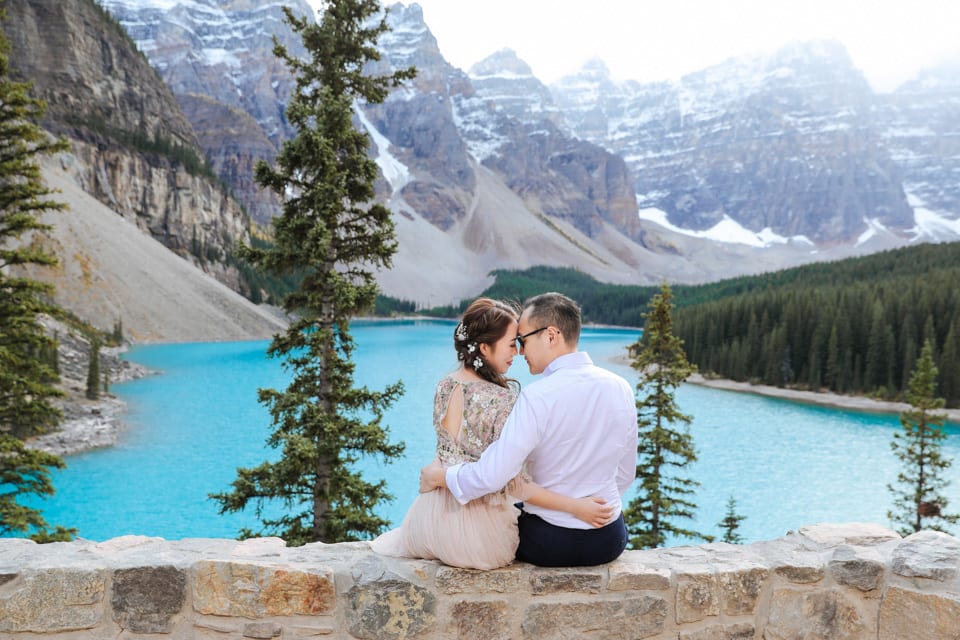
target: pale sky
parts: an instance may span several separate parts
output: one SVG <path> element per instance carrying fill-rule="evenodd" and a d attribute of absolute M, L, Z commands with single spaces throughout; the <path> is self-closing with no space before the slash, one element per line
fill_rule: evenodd
<path fill-rule="evenodd" d="M 535 76 L 547 84 L 576 71 L 592 56 L 603 59 L 616 80 L 636 79 L 642 82 L 672 79 L 739 55 L 771 52 L 792 41 L 826 38 L 842 41 L 855 65 L 860 68 L 876 91 L 889 91 L 913 76 L 917 69 L 937 62 L 949 55 L 960 55 L 960 0 L 494 0 L 417 0 L 446 60 L 465 71 L 474 63 L 505 47 L 511 48 L 532 67 Z"/>

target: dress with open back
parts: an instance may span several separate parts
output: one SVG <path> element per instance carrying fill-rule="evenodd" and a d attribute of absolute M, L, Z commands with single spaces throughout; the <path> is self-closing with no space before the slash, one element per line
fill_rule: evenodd
<path fill-rule="evenodd" d="M 447 565 L 475 569 L 490 569 L 507 565 L 513 561 L 518 543 L 517 519 L 520 511 L 513 505 L 514 499 L 502 491 L 487 495 L 462 505 L 445 488 L 417 495 L 399 528 L 384 533 L 370 543 L 374 551 L 386 555 L 439 560 Z M 454 464 L 476 461 L 487 447 L 497 439 L 516 398 L 516 390 L 484 381 L 460 381 L 448 376 L 438 383 L 435 394 L 433 420 L 437 440 L 436 453 L 444 468 Z M 451 398 L 458 387 L 463 391 L 463 409 L 459 431 L 455 437 L 443 427 L 442 422 Z"/>

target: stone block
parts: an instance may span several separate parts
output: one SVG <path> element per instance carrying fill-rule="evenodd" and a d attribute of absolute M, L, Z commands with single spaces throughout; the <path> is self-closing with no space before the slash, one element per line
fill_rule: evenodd
<path fill-rule="evenodd" d="M 960 638 L 960 596 L 954 593 L 927 594 L 908 590 L 897 587 L 889 587 L 880 605 L 878 640 L 940 640 Z"/>
<path fill-rule="evenodd" d="M 792 565 L 786 565 L 775 567 L 774 572 L 793 583 L 800 584 L 812 584 L 818 582 L 824 578 L 825 574 L 825 570 L 823 566 L 818 566 L 810 565 L 806 566 Z"/>
<path fill-rule="evenodd" d="M 443 566 L 438 570 L 435 579 L 438 590 L 442 593 L 449 595 L 460 593 L 505 593 L 518 591 L 523 570 L 519 567 L 508 567 L 494 570 L 484 571 Z"/>
<path fill-rule="evenodd" d="M 0 597 L 0 631 L 47 633 L 87 629 L 97 626 L 103 622 L 103 596 L 105 588 L 105 580 L 99 572 L 75 569 L 51 569 L 21 573 L 16 580 L 7 582 Z"/>
<path fill-rule="evenodd" d="M 383 640 L 398 640 L 415 637 L 428 632 L 436 625 L 436 596 L 427 589 L 404 580 L 390 577 L 383 577 L 363 581 L 350 589 L 347 595 L 348 601 L 347 619 L 350 634 L 357 638 Z"/>
<path fill-rule="evenodd" d="M 769 617 L 764 627 L 764 640 L 795 640 L 799 638 L 819 638 L 835 640 L 872 640 L 876 637 L 875 620 L 872 633 L 869 625 L 863 620 L 854 602 L 847 599 L 839 590 L 800 591 L 786 589 L 774 591 L 771 599 Z"/>
<path fill-rule="evenodd" d="M 505 601 L 461 601 L 454 604 L 451 611 L 452 625 L 456 631 L 454 637 L 460 640 L 497 640 L 514 636 L 512 632 L 508 606 Z"/>
<path fill-rule="evenodd" d="M 571 638 L 605 640 L 633 640 L 661 635 L 664 630 L 668 612 L 668 603 L 662 598 L 645 595 L 621 598 L 615 601 L 596 601 L 573 603 L 544 603 L 532 605 L 526 610 L 521 625 L 523 638 L 534 640 L 566 640 Z"/>
<path fill-rule="evenodd" d="M 602 576 L 597 570 L 553 568 L 555 569 L 538 569 L 533 572 L 530 578 L 531 592 L 535 595 L 570 592 L 575 593 L 598 593 L 602 585 Z"/>
<path fill-rule="evenodd" d="M 181 611 L 185 600 L 186 573 L 174 567 L 163 567 L 146 567 L 117 570 L 113 574 L 112 602 L 113 618 L 121 627 L 136 633 L 169 633 L 173 616 Z"/>
<path fill-rule="evenodd" d="M 753 624 L 747 623 L 738 623 L 740 624 L 722 625 L 715 625 L 694 631 L 681 631 L 679 634 L 679 640 L 753 640 L 756 636 L 756 631 Z"/>
<path fill-rule="evenodd" d="M 676 615 L 678 623 L 696 622 L 712 616 L 718 616 L 720 612 L 719 584 L 716 575 L 702 573 L 704 574 L 685 574 L 678 577 L 676 599 Z"/>
<path fill-rule="evenodd" d="M 217 561 L 199 561 L 193 567 L 194 578 L 193 607 L 195 611 L 206 614 L 255 618 L 270 616 L 317 615 L 332 612 L 336 605 L 336 596 L 333 571 L 328 569 L 294 570 L 282 565 L 271 565 Z"/>
<path fill-rule="evenodd" d="M 877 589 L 882 583 L 885 570 L 885 563 L 883 558 L 876 549 L 863 547 L 855 547 L 847 545 L 841 545 L 836 548 L 829 563 L 829 569 L 835 580 L 840 584 L 854 587 L 865 592 Z"/>
<path fill-rule="evenodd" d="M 252 638 L 258 640 L 269 640 L 276 637 L 280 637 L 282 633 L 282 628 L 279 624 L 272 622 L 252 622 L 244 625 L 242 634 L 244 638 Z"/>
<path fill-rule="evenodd" d="M 670 581 L 671 571 L 666 568 L 651 567 L 640 564 L 628 562 L 614 562 L 609 567 L 609 580 L 607 586 L 608 591 L 644 590 L 659 591 L 670 589 Z"/>
<path fill-rule="evenodd" d="M 895 574 L 907 577 L 919 577 L 943 582 L 952 580 L 957 577 L 960 564 L 960 541 L 945 533 L 929 530 L 925 530 L 913 534 L 904 539 L 891 553 L 891 569 Z"/>
<path fill-rule="evenodd" d="M 844 523 L 840 524 L 827 523 L 801 527 L 799 531 L 800 536 L 806 539 L 815 546 L 826 548 L 844 544 L 862 546 L 873 546 L 902 538 L 899 534 L 892 530 L 879 524 L 867 523 Z"/>
<path fill-rule="evenodd" d="M 765 582 L 769 574 L 768 570 L 763 568 L 750 568 L 737 571 L 726 571 L 719 574 L 718 578 L 723 601 L 723 610 L 726 615 L 736 616 L 754 613 Z"/>

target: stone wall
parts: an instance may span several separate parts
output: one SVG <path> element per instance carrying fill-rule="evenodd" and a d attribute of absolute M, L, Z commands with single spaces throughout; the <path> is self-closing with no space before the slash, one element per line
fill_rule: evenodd
<path fill-rule="evenodd" d="M 0 637 L 7 639 L 91 639 L 160 638 L 207 639 L 410 638 L 433 639 L 556 638 L 719 640 L 827 638 L 838 639 L 922 640 L 960 638 L 960 541 L 946 534 L 926 531 L 904 538 L 879 525 L 855 524 L 809 526 L 774 540 L 739 546 L 721 543 L 625 553 L 617 562 L 595 568 L 544 569 L 522 563 L 494 571 L 461 570 L 434 562 L 383 557 L 370 552 L 367 543 L 315 544 L 289 549 L 276 537 L 239 542 L 213 539 L 166 540 L 128 535 L 101 543 L 85 541 L 39 545 L 23 539 L 0 539 Z"/>

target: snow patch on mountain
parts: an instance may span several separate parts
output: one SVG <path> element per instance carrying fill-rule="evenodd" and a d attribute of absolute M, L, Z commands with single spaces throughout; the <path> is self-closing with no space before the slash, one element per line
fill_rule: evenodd
<path fill-rule="evenodd" d="M 859 235 L 854 245 L 858 247 L 866 243 L 871 239 L 879 235 L 889 233 L 889 230 L 877 219 L 875 219 L 864 217 L 863 220 L 867 228 Z"/>
<path fill-rule="evenodd" d="M 907 191 L 908 203 L 913 207 L 915 226 L 907 231 L 914 236 L 913 241 L 930 241 L 935 242 L 960 240 L 960 218 L 954 219 L 949 218 L 929 208 L 926 202 L 914 193 Z"/>
<path fill-rule="evenodd" d="M 371 137 L 376 147 L 376 155 L 374 159 L 384 177 L 390 185 L 393 193 L 398 193 L 411 179 L 411 174 L 408 167 L 394 156 L 390 151 L 391 143 L 369 120 L 356 103 L 354 109 L 362 125 Z"/>
<path fill-rule="evenodd" d="M 674 232 L 693 237 L 724 243 L 742 244 L 759 248 L 796 243 L 814 245 L 814 243 L 804 236 L 785 237 L 775 233 L 768 227 L 756 233 L 745 228 L 725 214 L 722 220 L 712 227 L 703 231 L 696 231 L 678 227 L 670 223 L 665 212 L 657 208 L 640 208 L 638 214 L 640 219 L 650 221 Z"/>

